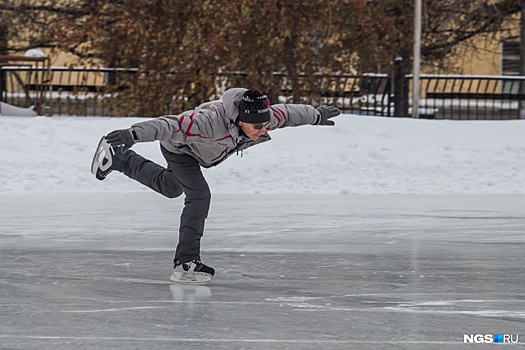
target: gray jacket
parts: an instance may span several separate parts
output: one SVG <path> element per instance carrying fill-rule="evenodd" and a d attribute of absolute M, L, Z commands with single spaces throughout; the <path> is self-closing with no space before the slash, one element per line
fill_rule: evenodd
<path fill-rule="evenodd" d="M 226 91 L 221 100 L 204 103 L 193 110 L 186 111 L 179 115 L 168 115 L 135 124 L 131 127 L 137 137 L 137 142 L 148 142 L 158 140 L 164 148 L 173 153 L 190 155 L 197 159 L 202 166 L 207 168 L 217 165 L 234 153 L 271 139 L 267 132 L 254 141 L 243 135 L 236 121 L 238 117 L 238 106 L 246 89 L 240 88 L 235 88 Z M 312 106 L 299 104 L 279 104 L 271 106 L 271 120 L 267 131 L 290 126 L 308 125 L 316 122 L 318 115 L 317 111 Z"/>

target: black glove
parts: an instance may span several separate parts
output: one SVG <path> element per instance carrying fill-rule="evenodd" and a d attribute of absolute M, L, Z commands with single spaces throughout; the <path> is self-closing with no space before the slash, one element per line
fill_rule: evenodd
<path fill-rule="evenodd" d="M 109 133 L 105 138 L 108 143 L 113 147 L 122 147 L 122 151 L 125 151 L 133 146 L 135 142 L 131 129 L 124 129 L 122 130 L 116 130 Z"/>
<path fill-rule="evenodd" d="M 336 116 L 340 115 L 341 113 L 339 109 L 333 106 L 320 106 L 320 107 L 316 109 L 319 115 L 318 118 L 314 124 L 315 125 L 328 125 L 332 126 L 336 124 L 332 121 L 328 120 L 329 119 Z"/>

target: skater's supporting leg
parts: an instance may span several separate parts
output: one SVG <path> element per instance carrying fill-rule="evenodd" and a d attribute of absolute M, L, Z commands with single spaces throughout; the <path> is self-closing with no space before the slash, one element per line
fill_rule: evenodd
<path fill-rule="evenodd" d="M 201 168 L 197 160 L 190 156 L 170 153 L 163 149 L 163 154 L 168 162 L 169 166 L 185 194 L 185 205 L 180 220 L 179 241 L 174 260 L 176 265 L 193 260 L 200 260 L 200 242 L 203 234 L 205 221 L 207 217 L 211 200 L 211 194 L 207 183 L 202 173 Z"/>

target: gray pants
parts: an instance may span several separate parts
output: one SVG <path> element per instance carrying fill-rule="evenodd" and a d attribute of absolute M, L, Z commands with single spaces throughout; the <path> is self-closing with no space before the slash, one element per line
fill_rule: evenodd
<path fill-rule="evenodd" d="M 209 187 L 202 173 L 201 168 L 197 160 L 191 156 L 171 153 L 161 146 L 161 151 L 168 164 L 167 169 L 141 156 L 130 150 L 116 155 L 114 165 L 115 170 L 119 171 L 159 193 L 169 198 L 175 198 L 185 193 L 184 206 L 180 220 L 179 239 L 175 254 L 174 263 L 176 265 L 196 259 L 200 260 L 200 243 L 203 233 L 205 220 L 208 214 L 211 198 Z"/>

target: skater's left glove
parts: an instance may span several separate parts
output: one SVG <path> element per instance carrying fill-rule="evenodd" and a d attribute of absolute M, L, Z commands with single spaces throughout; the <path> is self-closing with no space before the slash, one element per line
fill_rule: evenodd
<path fill-rule="evenodd" d="M 320 106 L 320 107 L 316 109 L 317 114 L 317 118 L 316 122 L 313 123 L 313 125 L 328 125 L 332 126 L 336 124 L 335 123 L 329 119 L 337 116 L 341 114 L 340 110 L 337 108 L 333 106 Z"/>
<path fill-rule="evenodd" d="M 135 142 L 136 142 L 132 133 L 131 129 L 125 129 L 121 130 L 116 130 L 111 132 L 105 137 L 107 142 L 113 147 L 122 147 L 122 151 L 125 151 L 133 146 Z"/>

